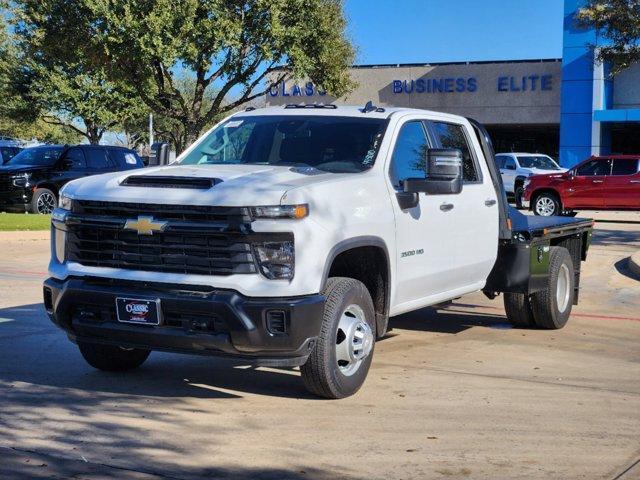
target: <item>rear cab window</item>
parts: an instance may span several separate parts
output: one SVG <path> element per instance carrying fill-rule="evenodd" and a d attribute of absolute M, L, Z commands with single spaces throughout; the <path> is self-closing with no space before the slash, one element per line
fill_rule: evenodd
<path fill-rule="evenodd" d="M 639 170 L 639 159 L 613 159 L 613 163 L 611 175 L 618 176 L 635 175 Z"/>
<path fill-rule="evenodd" d="M 435 148 L 459 149 L 462 153 L 463 161 L 463 178 L 465 183 L 481 183 L 482 181 L 478 164 L 472 153 L 467 135 L 463 126 L 459 124 L 437 121 L 430 121 L 429 124 L 435 143 Z"/>

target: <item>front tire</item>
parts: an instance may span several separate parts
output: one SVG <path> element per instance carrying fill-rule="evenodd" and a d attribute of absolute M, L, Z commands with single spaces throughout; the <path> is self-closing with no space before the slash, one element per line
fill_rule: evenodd
<path fill-rule="evenodd" d="M 364 284 L 355 279 L 339 277 L 329 278 L 324 293 L 326 299 L 320 335 L 307 361 L 301 368 L 302 378 L 308 391 L 322 397 L 334 399 L 347 397 L 357 392 L 364 382 L 372 361 L 376 335 L 375 313 L 372 299 Z"/>
<path fill-rule="evenodd" d="M 537 195 L 533 204 L 533 210 L 535 215 L 542 216 L 551 216 L 558 215 L 561 210 L 559 201 L 556 195 L 552 193 L 548 192 L 544 192 Z"/>
<path fill-rule="evenodd" d="M 32 213 L 37 214 L 51 214 L 57 205 L 57 198 L 55 194 L 51 190 L 44 188 L 39 188 L 35 190 L 33 195 L 31 205 L 31 209 Z"/>
<path fill-rule="evenodd" d="M 126 349 L 116 346 L 95 344 L 91 343 L 79 343 L 78 345 L 82 355 L 89 365 L 97 369 L 105 371 L 118 372 L 126 371 L 134 369 L 143 364 L 150 354 L 150 350 L 138 349 Z"/>
<path fill-rule="evenodd" d="M 559 329 L 565 326 L 571 313 L 575 292 L 575 280 L 573 260 L 567 249 L 560 247 L 550 247 L 549 279 L 545 289 L 532 295 L 531 300 L 531 305 L 536 326 L 545 329 Z"/>

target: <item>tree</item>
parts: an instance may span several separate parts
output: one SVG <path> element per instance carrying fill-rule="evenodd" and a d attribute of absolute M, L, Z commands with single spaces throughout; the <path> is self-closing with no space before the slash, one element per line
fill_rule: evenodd
<path fill-rule="evenodd" d="M 16 33 L 20 67 L 15 70 L 13 91 L 22 99 L 22 104 L 14 107 L 13 111 L 14 117 L 33 122 L 37 120 L 55 126 L 59 126 L 87 139 L 91 144 L 98 144 L 106 131 L 120 125 L 131 116 L 136 115 L 142 104 L 134 90 L 123 83 L 108 79 L 104 67 L 87 61 L 82 55 L 86 52 L 69 44 L 47 36 L 40 23 L 43 19 L 39 10 L 31 8 L 28 2 L 15 2 L 13 12 L 13 25 Z M 65 21 L 74 22 L 73 16 Z"/>
<path fill-rule="evenodd" d="M 157 114 L 178 122 L 185 131 L 185 144 L 191 143 L 217 117 L 261 96 L 286 77 L 307 78 L 337 97 L 347 92 L 353 87 L 347 71 L 354 58 L 354 51 L 345 35 L 345 21 L 341 0 L 155 0 L 47 0 L 19 0 L 28 10 L 34 12 L 29 19 L 34 29 L 41 34 L 42 43 L 73 52 L 78 51 L 95 66 L 103 66 L 108 79 L 132 86 L 147 106 Z M 186 95 L 176 84 L 176 76 L 184 71 L 195 80 L 193 95 Z"/>
<path fill-rule="evenodd" d="M 18 51 L 14 39 L 7 28 L 5 16 L 0 14 L 0 99 L 0 134 L 27 140 L 34 139 L 55 143 L 76 143 L 81 138 L 74 132 L 66 131 L 58 126 L 46 124 L 39 118 L 26 118 L 22 113 L 27 112 L 29 108 L 21 94 L 17 80 L 20 75 L 20 63 Z M 4 7 L 3 2 L 0 2 L 0 7 Z"/>
<path fill-rule="evenodd" d="M 640 46 L 637 42 L 640 38 L 640 0 L 589 0 L 584 8 L 580 9 L 577 14 L 577 21 L 581 26 L 595 29 L 605 39 L 609 41 L 606 45 L 598 46 L 598 60 L 611 62 L 613 75 L 627 68 L 632 64 L 640 61 Z"/>

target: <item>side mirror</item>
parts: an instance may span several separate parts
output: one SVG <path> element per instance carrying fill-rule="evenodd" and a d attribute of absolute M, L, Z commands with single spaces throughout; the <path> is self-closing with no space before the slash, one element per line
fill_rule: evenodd
<path fill-rule="evenodd" d="M 73 161 L 69 159 L 65 158 L 60 161 L 60 168 L 63 170 L 70 170 L 73 166 Z"/>
<path fill-rule="evenodd" d="M 404 191 L 408 193 L 416 193 L 423 192 L 431 195 L 454 194 L 458 194 L 462 191 L 463 179 L 463 171 L 462 166 L 463 162 L 461 150 L 456 149 L 428 149 L 426 153 L 426 178 L 421 179 L 417 178 L 409 178 L 404 181 Z"/>

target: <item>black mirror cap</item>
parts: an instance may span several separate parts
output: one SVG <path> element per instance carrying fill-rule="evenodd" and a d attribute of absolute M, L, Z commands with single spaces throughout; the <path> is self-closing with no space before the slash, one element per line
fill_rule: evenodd
<path fill-rule="evenodd" d="M 462 175 L 452 178 L 435 178 L 431 177 L 424 179 L 415 178 L 405 179 L 404 182 L 404 193 L 425 193 L 431 195 L 458 194 L 462 191 L 463 182 Z"/>

